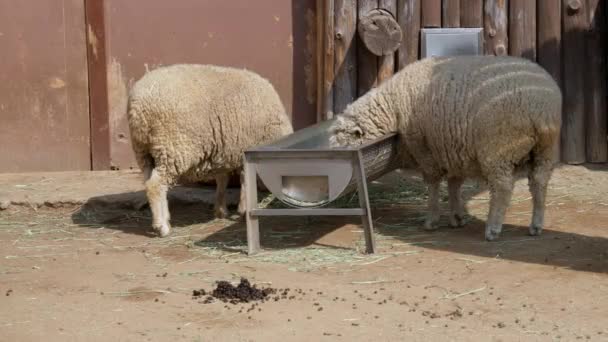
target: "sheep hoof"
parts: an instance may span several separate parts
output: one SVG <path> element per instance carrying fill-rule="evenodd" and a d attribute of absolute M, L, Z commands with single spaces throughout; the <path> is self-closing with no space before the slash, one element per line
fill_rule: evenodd
<path fill-rule="evenodd" d="M 543 227 L 539 225 L 530 225 L 529 230 L 529 235 L 534 236 L 540 236 L 542 232 Z"/>
<path fill-rule="evenodd" d="M 501 230 L 500 228 L 488 227 L 486 229 L 485 235 L 486 241 L 493 241 L 498 239 L 500 234 Z"/>
<path fill-rule="evenodd" d="M 160 237 L 165 237 L 169 235 L 171 230 L 171 228 L 169 224 L 163 224 L 156 226 L 156 225 L 153 227 Z"/>
<path fill-rule="evenodd" d="M 439 228 L 439 224 L 438 220 L 427 220 L 424 225 L 424 229 L 428 231 L 433 231 L 438 229 Z"/>
<path fill-rule="evenodd" d="M 459 228 L 464 226 L 465 224 L 465 220 L 463 216 L 456 214 L 454 214 L 450 216 L 450 223 L 449 223 L 452 228 Z"/>
<path fill-rule="evenodd" d="M 223 207 L 215 209 L 214 214 L 216 218 L 220 219 L 224 219 L 228 217 L 229 215 L 229 213 L 226 207 Z"/>
<path fill-rule="evenodd" d="M 243 206 L 239 205 L 238 210 L 237 209 L 238 214 L 240 217 L 244 217 L 246 213 L 246 209 L 245 206 Z"/>

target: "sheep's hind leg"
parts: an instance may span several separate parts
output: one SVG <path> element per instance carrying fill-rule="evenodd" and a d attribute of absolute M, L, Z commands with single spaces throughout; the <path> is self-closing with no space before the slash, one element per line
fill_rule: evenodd
<path fill-rule="evenodd" d="M 440 180 L 433 179 L 432 181 L 427 181 L 429 194 L 428 195 L 428 216 L 423 227 L 427 230 L 436 230 L 439 226 L 440 213 L 439 209 L 439 196 Z"/>
<path fill-rule="evenodd" d="M 552 161 L 549 157 L 538 160 L 535 159 L 529 172 L 528 179 L 529 177 L 529 187 L 533 201 L 533 213 L 531 223 L 529 227 L 529 234 L 533 236 L 537 236 L 541 234 L 544 223 L 545 202 L 548 184 L 552 170 Z"/>
<path fill-rule="evenodd" d="M 450 210 L 450 216 L 449 218 L 450 226 L 455 228 L 457 227 L 461 227 L 464 225 L 465 213 L 464 206 L 462 202 L 461 191 L 461 187 L 463 183 L 463 179 L 456 177 L 448 178 L 448 187 Z"/>
<path fill-rule="evenodd" d="M 144 176 L 144 184 L 149 180 L 152 174 L 154 167 L 154 162 L 151 156 L 147 155 L 142 157 L 143 163 L 142 171 Z M 144 195 L 144 198 L 138 200 L 133 204 L 133 208 L 137 211 L 141 211 L 143 209 L 149 204 L 147 199 Z"/>
<path fill-rule="evenodd" d="M 168 183 L 161 175 L 162 173 L 157 169 L 153 169 L 150 174 L 150 176 L 145 183 L 147 196 L 153 218 L 153 228 L 158 232 L 161 237 L 167 236 L 171 232 L 170 220 L 170 216 L 167 199 Z"/>
<path fill-rule="evenodd" d="M 229 212 L 228 212 L 226 204 L 226 195 L 227 187 L 229 180 L 229 173 L 220 174 L 215 176 L 216 184 L 216 198 L 214 210 L 214 214 L 216 218 L 224 218 L 228 217 Z"/>
<path fill-rule="evenodd" d="M 492 241 L 497 239 L 501 233 L 505 215 L 511 199 L 514 183 L 513 170 L 506 168 L 501 170 L 494 170 L 495 173 L 488 175 L 488 181 L 490 189 L 490 207 L 486 225 L 485 236 L 487 241 Z"/>

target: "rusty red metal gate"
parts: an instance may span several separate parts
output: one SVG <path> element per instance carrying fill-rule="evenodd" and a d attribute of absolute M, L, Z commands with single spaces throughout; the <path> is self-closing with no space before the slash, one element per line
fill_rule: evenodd
<path fill-rule="evenodd" d="M 162 65 L 181 63 L 213 64 L 248 68 L 269 79 L 277 90 L 296 128 L 308 126 L 316 121 L 315 16 L 315 0 L 273 1 L 269 0 L 252 1 L 248 0 L 216 1 L 184 0 L 177 2 L 161 0 L 0 0 L 0 45 L 4 51 L 0 68 L 0 172 L 120 169 L 136 167 L 130 144 L 126 115 L 127 94 L 131 85 L 147 71 Z"/>
<path fill-rule="evenodd" d="M 0 68 L 0 172 L 52 171 L 65 170 L 90 170 L 88 79 L 87 75 L 84 0 L 59 1 L 21 0 L 0 0 L 0 46 L 2 50 Z"/>

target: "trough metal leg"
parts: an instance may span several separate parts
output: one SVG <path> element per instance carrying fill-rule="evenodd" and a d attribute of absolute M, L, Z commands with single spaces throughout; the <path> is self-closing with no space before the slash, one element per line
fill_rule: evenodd
<path fill-rule="evenodd" d="M 247 230 L 248 254 L 252 255 L 256 253 L 260 250 L 259 221 L 258 217 L 252 215 L 252 210 L 257 208 L 258 204 L 257 191 L 257 174 L 255 165 L 246 155 L 244 158 L 244 168 L 246 188 L 246 215 L 245 213 Z"/>
<path fill-rule="evenodd" d="M 372 254 L 376 252 L 374 234 L 373 225 L 369 200 L 364 166 L 361 152 L 357 152 L 354 168 L 355 176 L 357 180 L 358 188 L 358 194 L 360 206 L 364 211 L 362 218 L 362 222 L 364 231 L 366 247 L 366 253 Z"/>

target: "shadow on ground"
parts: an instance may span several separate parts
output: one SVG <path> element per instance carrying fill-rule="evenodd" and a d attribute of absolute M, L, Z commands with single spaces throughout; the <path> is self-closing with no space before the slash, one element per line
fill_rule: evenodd
<path fill-rule="evenodd" d="M 407 172 L 402 175 L 392 174 L 370 185 L 370 198 L 372 202 L 377 242 L 381 251 L 389 252 L 394 245 L 417 247 L 445 251 L 474 256 L 561 267 L 590 272 L 608 273 L 608 239 L 600 236 L 590 236 L 573 232 L 580 230 L 578 225 L 568 225 L 568 231 L 546 229 L 541 237 L 532 237 L 527 234 L 527 226 L 505 225 L 500 240 L 493 242 L 484 241 L 484 221 L 473 216 L 464 228 L 454 229 L 448 227 L 444 209 L 441 228 L 433 233 L 421 229 L 426 212 L 426 189 L 418 175 Z M 362 245 L 362 234 L 352 234 L 352 230 L 339 228 L 351 225 L 354 230 L 360 229 L 360 220 L 356 217 L 269 217 L 261 219 L 260 230 L 262 246 L 267 250 L 279 250 L 319 246 L 341 249 L 352 249 L 354 244 Z M 156 236 L 151 230 L 151 215 L 147 207 L 137 211 L 142 202 L 136 198 L 143 198 L 143 192 L 104 196 L 92 199 L 72 216 L 73 222 L 83 226 L 120 230 L 126 233 L 151 237 Z M 179 233 L 180 228 L 210 224 L 214 229 L 202 229 L 205 236 L 194 244 L 200 247 L 212 245 L 226 251 L 242 251 L 246 241 L 246 225 L 242 220 L 222 221 L 214 224 L 213 211 L 210 205 L 197 202 L 184 202 L 174 198 L 169 203 L 175 235 Z M 485 190 L 483 186 L 467 182 L 463 192 L 464 199 L 471 205 L 471 199 Z M 549 215 L 577 215 L 576 207 L 558 212 L 550 210 Z M 447 207 L 445 185 L 442 189 L 443 208 Z M 352 196 L 343 200 L 343 204 L 358 203 Z M 100 203 L 123 203 L 120 205 L 100 205 Z M 335 233 L 335 237 L 328 239 L 324 238 Z"/>

